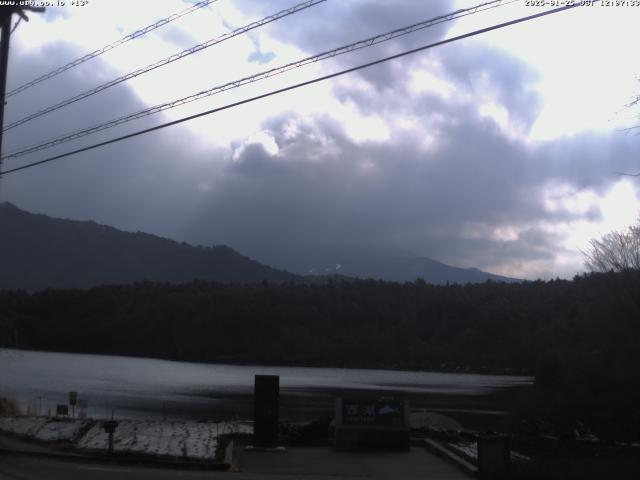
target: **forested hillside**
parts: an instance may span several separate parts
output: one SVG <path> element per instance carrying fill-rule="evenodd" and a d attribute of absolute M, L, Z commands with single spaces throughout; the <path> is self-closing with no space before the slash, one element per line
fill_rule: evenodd
<path fill-rule="evenodd" d="M 0 291 L 0 332 L 3 346 L 29 349 L 145 356 L 182 360 L 214 362 L 463 370 L 504 370 L 535 373 L 542 405 L 549 400 L 584 418 L 596 407 L 604 416 L 599 420 L 611 426 L 622 414 L 627 425 L 640 418 L 640 272 L 630 271 L 621 273 L 593 274 L 573 279 L 506 284 L 489 283 L 460 286 L 433 286 L 420 281 L 403 284 L 371 281 L 335 282 L 319 285 L 261 283 L 247 286 L 202 282 L 179 285 L 149 283 L 78 290 L 48 290 L 40 292 Z"/>
<path fill-rule="evenodd" d="M 619 366 L 640 349 L 636 348 L 640 326 L 640 280 L 637 272 L 597 274 L 566 280 L 512 284 L 487 283 L 471 285 L 433 286 L 420 281 L 402 284 L 376 281 L 330 282 L 323 285 L 266 282 L 242 286 L 199 281 L 181 285 L 144 282 L 126 286 L 99 287 L 86 290 L 48 290 L 40 292 L 0 291 L 0 314 L 5 325 L 3 344 L 22 348 L 151 356 L 184 360 L 389 367 L 437 368 L 444 366 L 511 368 L 532 370 L 552 357 L 558 361 L 584 353 L 586 362 L 609 362 L 611 367 Z"/>
<path fill-rule="evenodd" d="M 480 282 L 491 280 L 508 282 L 517 280 L 492 274 L 473 268 L 458 268 L 424 257 L 411 256 L 398 258 L 360 247 L 352 249 L 344 258 L 335 251 L 333 260 L 321 268 L 304 268 L 299 275 L 271 267 L 249 258 L 224 245 L 210 247 L 196 246 L 141 232 L 128 232 L 90 221 L 67 220 L 24 211 L 9 202 L 0 204 L 0 289 L 86 288 L 101 285 L 114 285 L 145 281 L 180 283 L 201 280 L 235 283 L 253 283 L 265 280 L 272 281 L 323 282 L 329 277 L 338 278 L 353 277 L 383 279 L 398 281 L 413 281 L 418 276 L 433 284 Z"/>
<path fill-rule="evenodd" d="M 212 247 L 193 246 L 142 232 L 130 233 L 93 222 L 58 219 L 21 210 L 9 203 L 1 203 L 0 211 L 0 288 L 19 288 L 33 290 L 48 288 L 84 288 L 98 285 L 131 283 L 145 280 L 174 282 L 187 282 L 197 279 L 242 283 L 247 282 L 257 282 L 267 279 L 273 281 L 284 281 L 301 279 L 291 273 L 271 268 L 240 254 L 229 247 L 224 245 Z"/>

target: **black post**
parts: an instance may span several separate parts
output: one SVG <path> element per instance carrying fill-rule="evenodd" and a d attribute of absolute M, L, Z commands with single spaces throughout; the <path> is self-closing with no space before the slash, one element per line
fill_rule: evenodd
<path fill-rule="evenodd" d="M 76 391 L 70 391 L 69 394 L 69 404 L 71 405 L 72 409 L 72 418 L 75 418 L 75 408 L 77 401 L 77 399 L 78 395 Z"/>
<path fill-rule="evenodd" d="M 113 454 L 113 439 L 114 433 L 118 425 L 118 422 L 113 420 L 104 421 L 103 427 L 105 431 L 108 435 L 108 454 Z"/>
<path fill-rule="evenodd" d="M 254 447 L 271 448 L 277 447 L 278 439 L 279 393 L 279 376 L 275 375 L 255 375 L 254 400 Z"/>
<path fill-rule="evenodd" d="M 6 7 L 0 11 L 2 17 L 0 55 L 0 176 L 2 171 L 2 162 L 1 158 L 2 154 L 2 145 L 4 122 L 4 111 L 7 73 L 9 53 L 9 45 L 11 29 L 12 9 Z"/>

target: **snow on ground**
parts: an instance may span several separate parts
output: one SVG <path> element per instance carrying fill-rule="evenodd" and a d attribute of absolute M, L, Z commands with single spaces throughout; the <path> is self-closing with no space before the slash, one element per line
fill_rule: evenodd
<path fill-rule="evenodd" d="M 474 461 L 477 462 L 478 453 L 477 446 L 477 442 L 460 442 L 458 443 L 449 443 L 448 446 L 457 453 Z M 531 460 L 530 457 L 511 450 L 510 453 L 511 460 L 526 462 Z"/>
<path fill-rule="evenodd" d="M 38 430 L 40 430 L 47 421 L 44 417 L 40 418 L 32 417 L 0 417 L 0 430 L 20 435 L 30 436 L 34 437 Z"/>
<path fill-rule="evenodd" d="M 249 423 L 235 422 L 223 422 L 217 423 L 186 421 L 164 421 L 120 420 L 114 434 L 114 452 L 187 458 L 201 460 L 214 458 L 217 446 L 218 435 L 228 433 L 241 433 L 252 434 L 253 428 Z M 108 447 L 108 435 L 104 430 L 103 422 L 90 420 L 61 420 L 44 417 L 0 417 L 0 430 L 45 441 L 63 441 L 74 442 L 78 449 L 104 452 Z"/>
<path fill-rule="evenodd" d="M 461 455 L 477 462 L 477 442 L 462 442 L 460 443 L 449 443 L 448 446 L 459 454 L 463 454 Z"/>
<path fill-rule="evenodd" d="M 424 410 L 420 411 L 413 411 L 410 415 L 410 424 L 412 429 L 417 429 L 426 428 L 444 430 L 450 430 L 461 431 L 463 428 L 460 422 L 450 417 L 437 413 Z"/>
<path fill-rule="evenodd" d="M 50 421 L 45 423 L 41 429 L 37 433 L 35 437 L 39 440 L 48 441 L 75 441 L 81 434 L 92 422 L 85 420 L 57 420 L 53 419 Z"/>
<path fill-rule="evenodd" d="M 121 420 L 114 434 L 114 451 L 122 453 L 133 453 L 199 459 L 214 459 L 218 435 L 225 433 L 252 433 L 252 427 L 246 424 L 238 423 L 171 422 L 165 422 L 134 420 Z M 97 422 L 77 443 L 78 448 L 83 449 L 104 451 L 108 445 L 108 434 L 104 432 L 102 422 Z"/>
<path fill-rule="evenodd" d="M 44 441 L 74 441 L 91 422 L 87 420 L 81 420 L 59 419 L 44 417 L 0 417 L 0 431 L 8 432 Z"/>

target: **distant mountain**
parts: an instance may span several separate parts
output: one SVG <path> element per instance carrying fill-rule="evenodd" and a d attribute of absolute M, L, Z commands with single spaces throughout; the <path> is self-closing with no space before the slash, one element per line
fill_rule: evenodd
<path fill-rule="evenodd" d="M 474 268 L 462 268 L 451 266 L 423 256 L 418 256 L 379 249 L 364 249 L 357 251 L 351 249 L 345 253 L 333 253 L 331 261 L 326 260 L 318 267 L 310 268 L 307 273 L 324 275 L 339 274 L 349 277 L 364 278 L 372 278 L 400 282 L 411 282 L 420 277 L 428 283 L 436 284 L 457 283 L 461 284 L 470 283 L 480 283 L 489 280 L 499 282 L 517 282 L 521 280 L 493 274 Z"/>
<path fill-rule="evenodd" d="M 12 289 L 17 288 L 35 290 L 49 287 L 64 288 L 82 288 L 104 284 L 122 284 L 146 280 L 166 282 L 184 282 L 198 279 L 240 283 L 253 283 L 265 280 L 278 282 L 301 280 L 299 276 L 269 267 L 242 255 L 227 246 L 197 247 L 141 232 L 130 233 L 89 221 L 77 221 L 52 218 L 45 215 L 26 212 L 9 203 L 0 203 L 0 289 Z"/>
<path fill-rule="evenodd" d="M 326 251 L 322 258 L 312 258 L 313 266 L 306 267 L 298 275 L 269 267 L 240 254 L 227 246 L 206 247 L 189 245 L 142 232 L 130 233 L 90 221 L 65 220 L 24 211 L 9 203 L 0 203 L 0 289 L 84 288 L 104 284 L 123 284 L 146 280 L 161 282 L 182 283 L 197 279 L 237 283 L 252 283 L 264 281 L 322 283 L 330 279 L 341 281 L 353 277 L 405 282 L 421 278 L 433 284 L 483 282 L 487 280 L 510 282 L 518 280 L 492 274 L 473 268 L 458 268 L 427 258 L 358 246 L 339 251 Z"/>

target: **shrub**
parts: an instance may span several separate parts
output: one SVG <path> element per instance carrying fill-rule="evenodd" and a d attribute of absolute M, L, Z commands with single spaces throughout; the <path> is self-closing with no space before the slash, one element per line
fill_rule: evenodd
<path fill-rule="evenodd" d="M 18 405 L 14 399 L 4 397 L 0 397 L 0 416 L 15 416 L 20 414 Z"/>

